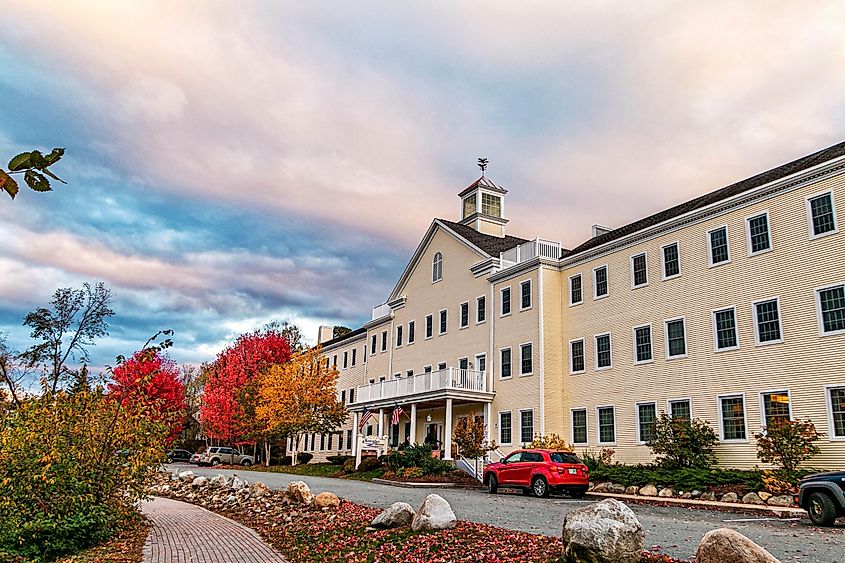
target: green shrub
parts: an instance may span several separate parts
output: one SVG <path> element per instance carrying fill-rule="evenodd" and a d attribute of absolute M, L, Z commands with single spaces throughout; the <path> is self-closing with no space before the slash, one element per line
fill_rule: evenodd
<path fill-rule="evenodd" d="M 357 469 L 358 472 L 366 472 L 374 470 L 382 467 L 382 463 L 377 457 L 373 456 L 366 456 L 368 457 L 363 457 Z"/>
<path fill-rule="evenodd" d="M 757 456 L 762 462 L 774 464 L 778 467 L 783 478 L 789 481 L 793 480 L 798 467 L 804 462 L 810 460 L 821 451 L 815 443 L 824 435 L 817 432 L 813 423 L 809 420 L 776 420 L 765 428 L 762 433 L 755 435 L 758 449 Z"/>
<path fill-rule="evenodd" d="M 399 469 L 414 467 L 420 468 L 424 475 L 441 475 L 453 469 L 453 465 L 438 458 L 432 457 L 432 450 L 430 445 L 421 444 L 423 445 L 413 445 L 401 451 L 394 451 L 386 455 L 381 458 L 384 464 L 391 470 L 398 473 Z"/>
<path fill-rule="evenodd" d="M 352 473 L 355 469 L 355 458 L 351 457 L 348 459 L 343 463 L 343 471 L 346 473 Z"/>
<path fill-rule="evenodd" d="M 354 456 L 344 455 L 337 455 L 333 456 L 327 456 L 327 462 L 333 465 L 344 465 L 346 461 L 350 459 L 354 459 Z"/>
<path fill-rule="evenodd" d="M 648 465 L 631 465 L 615 464 L 599 467 L 590 471 L 590 479 L 594 482 L 609 481 L 629 486 L 633 485 L 642 487 L 648 484 L 660 485 L 666 487 L 671 487 L 676 490 L 689 491 L 696 489 L 704 491 L 714 487 L 729 485 L 735 485 L 746 490 L 763 490 L 764 486 L 761 472 L 756 470 L 685 468 L 672 469 L 660 466 Z"/>
<path fill-rule="evenodd" d="M 423 470 L 418 467 L 410 467 L 401 469 L 396 473 L 399 475 L 406 478 L 415 478 L 419 477 L 423 475 Z"/>
<path fill-rule="evenodd" d="M 305 452 L 299 452 L 296 457 L 298 464 L 308 464 L 313 458 L 313 454 Z"/>
<path fill-rule="evenodd" d="M 712 467 L 716 462 L 714 447 L 718 440 L 716 435 L 711 426 L 705 421 L 698 419 L 689 420 L 681 418 L 673 418 L 665 412 L 661 412 L 656 421 L 653 437 L 645 443 L 658 456 L 658 460 L 661 465 L 668 468 L 681 468 L 685 467 L 706 468 Z"/>

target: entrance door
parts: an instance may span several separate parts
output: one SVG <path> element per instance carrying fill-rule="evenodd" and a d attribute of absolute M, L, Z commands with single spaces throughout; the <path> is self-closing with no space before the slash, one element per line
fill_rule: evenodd
<path fill-rule="evenodd" d="M 426 425 L 426 435 L 425 442 L 430 444 L 433 450 L 439 450 L 440 448 L 441 440 L 442 424 L 436 423 L 430 423 Z M 433 436 L 434 443 L 431 442 L 432 438 Z"/>

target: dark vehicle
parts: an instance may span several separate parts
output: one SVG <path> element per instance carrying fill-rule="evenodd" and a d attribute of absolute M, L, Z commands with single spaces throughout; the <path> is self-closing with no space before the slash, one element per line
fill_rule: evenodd
<path fill-rule="evenodd" d="M 573 452 L 539 449 L 514 451 L 500 462 L 492 463 L 485 468 L 484 483 L 491 494 L 495 494 L 499 488 L 521 488 L 524 494 L 532 493 L 538 497 L 546 497 L 551 492 L 566 492 L 574 498 L 582 498 L 588 489 L 589 481 L 589 470 Z"/>
<path fill-rule="evenodd" d="M 175 461 L 185 462 L 189 462 L 194 454 L 188 450 L 182 449 L 173 449 L 168 451 L 166 455 L 168 463 L 172 463 Z"/>
<path fill-rule="evenodd" d="M 833 524 L 837 517 L 845 516 L 845 471 L 814 474 L 804 477 L 799 484 L 799 494 L 795 496 L 795 501 L 799 506 L 807 511 L 812 522 L 819 526 L 829 526 Z"/>

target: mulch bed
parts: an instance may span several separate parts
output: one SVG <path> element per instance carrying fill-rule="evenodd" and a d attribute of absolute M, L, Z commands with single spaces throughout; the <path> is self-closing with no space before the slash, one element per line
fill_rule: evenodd
<path fill-rule="evenodd" d="M 140 517 L 136 521 L 128 523 L 126 527 L 113 538 L 102 545 L 88 549 L 79 554 L 62 559 L 57 563 L 140 563 L 143 556 L 142 552 L 149 530 L 149 523 Z"/>

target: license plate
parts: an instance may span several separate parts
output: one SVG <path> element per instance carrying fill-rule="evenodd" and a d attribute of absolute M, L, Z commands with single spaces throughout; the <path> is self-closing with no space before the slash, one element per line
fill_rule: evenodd
<path fill-rule="evenodd" d="M 577 469 L 573 468 L 569 468 L 568 471 L 568 473 L 572 475 L 576 475 L 577 473 Z"/>

